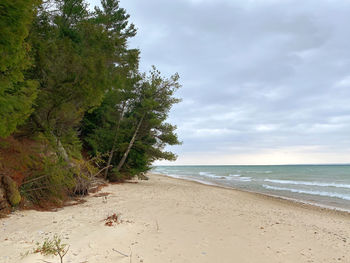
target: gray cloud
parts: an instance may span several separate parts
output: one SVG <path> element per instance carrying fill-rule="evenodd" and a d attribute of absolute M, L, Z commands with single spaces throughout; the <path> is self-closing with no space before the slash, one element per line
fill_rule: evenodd
<path fill-rule="evenodd" d="M 281 153 L 293 149 L 278 162 L 291 163 L 298 159 L 298 155 L 303 157 L 300 162 L 343 162 L 349 154 L 350 144 L 350 45 L 350 33 L 348 27 L 350 20 L 350 1 L 342 0 L 313 0 L 300 2 L 296 0 L 214 0 L 179 0 L 175 1 L 153 0 L 145 1 L 130 0 L 120 2 L 131 15 L 131 20 L 138 28 L 138 35 L 131 41 L 130 46 L 141 48 L 142 56 L 141 68 L 146 72 L 154 63 L 166 76 L 179 71 L 183 88 L 177 93 L 184 101 L 180 104 L 175 106 L 171 113 L 170 122 L 177 124 L 179 136 L 184 142 L 183 146 L 171 148 L 180 155 L 179 163 L 216 163 L 215 158 L 221 158 L 228 163 L 234 157 L 242 163 L 264 163 L 263 159 L 251 160 L 258 157 L 254 154 L 262 154 Z M 193 156 L 203 155 L 202 159 Z"/>

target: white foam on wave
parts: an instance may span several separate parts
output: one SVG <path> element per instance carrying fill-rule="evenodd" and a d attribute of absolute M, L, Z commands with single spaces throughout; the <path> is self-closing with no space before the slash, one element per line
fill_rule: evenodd
<path fill-rule="evenodd" d="M 250 177 L 238 177 L 237 179 L 240 181 L 248 182 L 252 181 L 252 178 Z"/>
<path fill-rule="evenodd" d="M 213 173 L 205 172 L 199 172 L 199 175 L 206 177 L 212 178 L 214 179 L 231 180 L 244 182 L 248 182 L 252 181 L 252 178 L 250 177 L 242 177 L 241 175 L 237 174 L 231 174 L 228 176 L 223 176 L 217 175 Z"/>
<path fill-rule="evenodd" d="M 252 181 L 252 178 L 250 177 L 234 176 L 236 177 L 231 177 L 228 179 L 236 181 L 248 182 Z"/>
<path fill-rule="evenodd" d="M 350 189 L 350 184 L 346 184 L 330 183 L 314 182 L 306 181 L 302 181 L 284 180 L 280 180 L 266 179 L 263 181 L 267 182 L 281 184 L 300 185 L 310 186 L 329 187 L 345 188 Z"/>
<path fill-rule="evenodd" d="M 315 191 L 298 189 L 281 187 L 277 187 L 264 184 L 263 187 L 266 189 L 270 190 L 287 191 L 295 193 L 305 194 L 322 196 L 327 197 L 333 197 L 342 199 L 350 201 L 350 195 L 346 195 L 338 193 L 322 191 Z"/>
<path fill-rule="evenodd" d="M 207 172 L 199 172 L 199 175 L 213 178 L 217 178 L 218 176 L 216 174 Z"/>
<path fill-rule="evenodd" d="M 248 170 L 244 172 L 249 173 L 264 174 L 269 174 L 273 172 L 268 170 L 266 171 L 256 171 Z"/>
<path fill-rule="evenodd" d="M 205 185 L 216 186 L 220 186 L 216 184 L 211 182 L 206 181 L 191 177 L 183 176 L 172 174 L 167 174 L 166 176 L 173 178 L 185 180 L 190 181 L 197 182 Z"/>
<path fill-rule="evenodd" d="M 214 179 L 218 179 L 225 180 L 229 178 L 227 176 L 223 176 L 217 175 L 213 173 L 205 172 L 199 172 L 199 175 L 206 177 L 212 178 Z"/>

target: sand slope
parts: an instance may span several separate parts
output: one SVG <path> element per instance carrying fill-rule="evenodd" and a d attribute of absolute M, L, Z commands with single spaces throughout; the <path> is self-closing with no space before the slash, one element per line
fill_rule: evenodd
<path fill-rule="evenodd" d="M 99 262 L 142 262 L 147 263 L 184 262 L 235 262 L 239 263 L 248 262 L 266 263 L 283 262 L 350 262 L 350 215 L 300 205 L 254 194 L 202 185 L 197 183 L 174 179 L 152 174 L 151 180 L 133 184 L 113 185 L 106 187 L 101 191 L 111 193 L 105 202 L 102 197 L 89 196 L 86 203 L 61 209 L 57 212 L 48 212 L 26 211 L 17 212 L 8 218 L 0 220 L 0 262 L 59 262 L 58 258 L 45 257 L 35 254 L 21 259 L 20 254 L 35 247 L 35 242 L 57 233 L 71 246 L 63 262 Z M 121 214 L 122 223 L 111 227 L 105 226 L 103 219 L 114 213 Z M 132 256 L 131 258 L 122 255 L 116 251 Z"/>

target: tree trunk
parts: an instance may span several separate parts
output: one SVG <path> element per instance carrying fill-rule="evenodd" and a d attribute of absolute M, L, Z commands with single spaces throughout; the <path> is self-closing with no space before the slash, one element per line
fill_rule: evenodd
<path fill-rule="evenodd" d="M 116 144 L 117 140 L 118 131 L 119 129 L 119 124 L 116 130 L 115 136 L 112 148 L 109 154 L 109 157 L 107 162 L 106 169 L 104 175 L 104 179 L 107 179 L 109 168 L 111 165 L 111 163 L 115 149 Z"/>
<path fill-rule="evenodd" d="M 124 164 L 129 153 L 136 139 L 137 134 L 139 130 L 145 116 L 146 115 L 143 115 L 138 124 L 135 131 L 133 136 L 130 142 L 129 143 L 128 147 L 122 158 L 119 163 L 116 169 L 117 169 L 117 172 L 119 172 L 121 168 Z"/>
<path fill-rule="evenodd" d="M 61 142 L 53 133 L 54 132 L 51 132 L 52 136 L 54 136 L 55 139 L 57 143 L 58 151 L 59 154 L 68 165 L 68 166 L 72 168 L 72 167 L 76 167 L 75 166 L 71 161 L 64 147 Z"/>
<path fill-rule="evenodd" d="M 53 137 L 56 141 L 58 153 L 70 167 L 74 167 L 75 165 L 71 162 L 67 153 L 64 147 L 59 139 L 53 132 L 52 130 L 45 128 L 44 127 L 40 122 L 38 117 L 34 114 L 32 119 L 40 129 L 43 132 L 48 131 Z"/>
<path fill-rule="evenodd" d="M 107 179 L 109 168 L 111 166 L 111 162 L 113 157 L 113 155 L 115 151 L 117 140 L 117 136 L 119 131 L 120 123 L 123 117 L 124 109 L 125 105 L 124 104 L 121 116 L 118 121 L 116 130 L 114 140 L 111 151 L 110 150 L 108 161 L 106 167 L 107 167 L 105 171 L 104 178 Z"/>
<path fill-rule="evenodd" d="M 70 163 L 70 161 L 67 153 L 60 140 L 56 137 L 55 138 L 57 143 L 57 147 L 59 154 L 64 160 L 65 162 Z"/>

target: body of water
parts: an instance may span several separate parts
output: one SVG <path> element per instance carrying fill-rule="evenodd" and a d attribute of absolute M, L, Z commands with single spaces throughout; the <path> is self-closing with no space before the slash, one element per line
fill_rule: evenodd
<path fill-rule="evenodd" d="M 153 168 L 152 172 L 166 175 L 172 177 L 196 181 L 203 183 L 245 190 L 283 197 L 317 205 L 350 211 L 350 165 L 278 165 L 270 166 L 264 165 L 262 166 L 158 166 Z"/>

